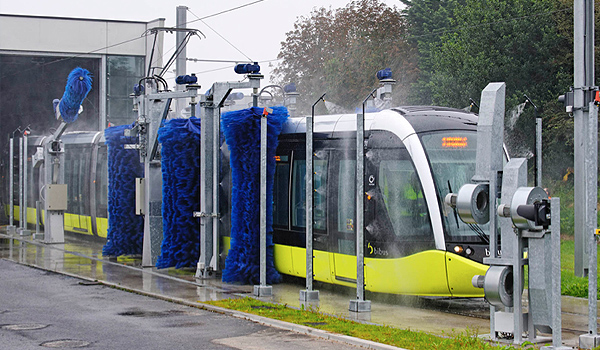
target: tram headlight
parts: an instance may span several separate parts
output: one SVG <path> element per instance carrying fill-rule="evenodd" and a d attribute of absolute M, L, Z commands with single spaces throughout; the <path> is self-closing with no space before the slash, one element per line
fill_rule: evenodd
<path fill-rule="evenodd" d="M 465 250 L 465 254 L 468 256 L 471 256 L 474 252 L 474 251 L 471 247 L 467 247 Z"/>
<path fill-rule="evenodd" d="M 462 246 L 458 245 L 456 245 L 453 249 L 455 253 L 460 254 L 462 254 L 464 250 Z"/>

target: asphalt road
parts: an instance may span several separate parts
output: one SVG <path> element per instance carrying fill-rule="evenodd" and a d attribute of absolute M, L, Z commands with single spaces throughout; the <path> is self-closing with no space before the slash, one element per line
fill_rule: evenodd
<path fill-rule="evenodd" d="M 260 325 L 253 322 L 156 299 L 92 283 L 82 280 L 17 264 L 0 258 L 0 350 L 19 350 L 54 348 L 125 349 L 165 349 L 169 350 L 186 349 L 281 349 L 291 350 L 312 349 L 348 349 L 349 345 L 328 341 Z"/>

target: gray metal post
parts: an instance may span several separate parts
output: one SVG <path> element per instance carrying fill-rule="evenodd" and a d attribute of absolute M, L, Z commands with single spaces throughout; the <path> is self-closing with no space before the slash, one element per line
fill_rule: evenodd
<path fill-rule="evenodd" d="M 266 254 L 267 256 L 266 235 L 266 185 L 267 151 L 267 113 L 263 113 L 261 116 L 261 133 L 260 156 L 260 285 L 254 285 L 254 294 L 259 297 L 267 297 L 272 295 L 272 287 L 267 285 L 267 278 L 266 273 L 267 267 Z"/>
<path fill-rule="evenodd" d="M 371 302 L 365 299 L 364 266 L 364 128 L 365 106 L 367 101 L 375 95 L 377 89 L 374 89 L 362 103 L 362 114 L 357 114 L 356 147 L 356 162 L 357 166 L 356 175 L 356 246 L 357 268 L 357 295 L 356 300 L 350 300 L 349 310 L 353 312 L 371 312 Z"/>
<path fill-rule="evenodd" d="M 65 158 L 60 137 L 66 129 L 67 124 L 63 122 L 58 128 L 54 135 L 47 138 L 44 143 L 44 152 L 43 156 L 44 162 L 44 178 L 45 190 L 44 213 L 44 243 L 64 243 L 64 212 L 67 208 L 67 185 L 64 184 L 64 170 Z"/>
<path fill-rule="evenodd" d="M 19 234 L 23 230 L 24 226 L 23 221 L 23 179 L 23 139 L 21 136 L 19 139 L 19 230 L 18 228 Z"/>
<path fill-rule="evenodd" d="M 142 114 L 138 117 L 138 123 L 145 126 L 145 131 L 139 135 L 140 145 L 140 159 L 144 165 L 144 228 L 142 254 L 142 267 L 149 267 L 155 266 L 161 251 L 163 236 L 162 199 L 162 173 L 161 162 L 156 158 L 158 153 L 158 131 L 162 123 L 167 117 L 173 99 L 185 92 L 177 92 L 161 94 L 155 94 L 156 87 L 151 85 L 149 90 L 153 93 L 142 95 L 139 99 L 140 105 L 137 112 Z"/>
<path fill-rule="evenodd" d="M 589 333 L 597 337 L 597 280 L 598 276 L 597 265 L 597 241 L 596 237 L 597 217 L 597 175 L 598 171 L 597 162 L 597 141 L 598 129 L 597 124 L 598 122 L 597 117 L 598 110 L 591 102 L 590 107 L 587 129 L 588 135 L 586 148 L 588 151 L 585 156 L 585 171 L 587 188 L 587 192 L 586 230 L 589 252 L 589 260 L 588 264 L 589 268 L 588 278 L 589 286 L 588 298 L 589 302 Z"/>
<path fill-rule="evenodd" d="M 265 76 L 258 74 L 248 74 L 248 82 L 221 82 L 213 84 L 210 90 L 211 95 L 202 95 L 200 101 L 202 120 L 200 147 L 200 194 L 201 200 L 199 212 L 193 212 L 194 217 L 200 218 L 200 255 L 197 266 L 196 278 L 209 278 L 216 277 L 215 272 L 219 267 L 219 231 L 218 198 L 219 174 L 220 130 L 220 110 L 232 89 L 257 88 L 260 84 L 260 80 Z"/>
<path fill-rule="evenodd" d="M 324 99 L 325 93 L 312 105 L 312 110 L 311 115 L 306 117 L 306 174 L 305 178 L 306 184 L 306 290 L 300 290 L 300 301 L 319 301 L 319 291 L 313 291 L 313 280 L 314 276 L 313 269 L 313 261 L 314 257 L 313 250 L 313 229 L 314 217 L 313 213 L 314 199 L 314 187 L 313 178 L 314 174 L 313 151 L 313 135 L 315 108 L 316 104 Z"/>
<path fill-rule="evenodd" d="M 27 216 L 28 206 L 28 160 L 28 155 L 27 151 L 28 147 L 28 131 L 24 132 L 22 137 L 23 147 L 23 158 L 21 166 L 23 169 L 23 182 L 22 186 L 23 190 L 23 205 L 21 209 L 23 214 L 23 228 L 20 232 L 21 235 L 28 235 L 32 233 L 28 228 L 28 220 Z"/>
<path fill-rule="evenodd" d="M 220 108 L 215 110 L 216 120 L 213 126 L 213 169 L 213 206 L 215 215 L 212 215 L 213 227 L 213 253 L 212 251 L 214 269 L 218 271 L 219 264 L 218 260 L 220 247 L 219 234 L 219 188 L 220 184 L 219 180 L 220 162 L 220 119 L 221 113 Z"/>
<path fill-rule="evenodd" d="M 520 232 L 516 241 L 516 248 L 515 254 L 513 257 L 513 292 L 514 290 L 513 299 L 514 330 L 513 335 L 514 335 L 513 344 L 520 345 L 522 342 L 522 337 L 524 328 L 524 324 L 522 314 L 522 301 L 523 279 L 523 275 L 524 271 L 523 266 L 523 240 Z"/>
<path fill-rule="evenodd" d="M 593 90 L 594 79 L 594 0 L 574 0 L 574 79 L 573 100 L 575 171 L 575 201 L 574 205 L 575 227 L 574 235 L 575 247 L 575 257 L 574 266 L 575 274 L 580 277 L 586 275 L 588 258 L 587 253 L 587 235 L 596 228 L 591 226 L 590 212 L 586 207 L 586 203 L 590 202 L 589 198 L 595 197 L 597 191 L 596 184 L 588 183 L 586 177 L 586 163 L 590 154 L 587 141 L 588 135 L 587 125 L 590 112 L 585 102 L 585 95 Z M 590 159 L 597 167 L 597 160 Z M 597 139 L 597 134 L 588 136 Z"/>
<path fill-rule="evenodd" d="M 176 49 L 181 47 L 181 51 L 177 58 L 176 57 L 175 66 L 176 71 L 175 73 L 176 77 L 186 74 L 186 66 L 187 50 L 184 44 L 184 39 L 188 32 L 180 31 L 176 31 Z M 188 7 L 184 6 L 177 6 L 176 11 L 176 28 L 186 28 L 187 18 L 187 13 Z M 175 111 L 177 116 L 179 116 L 180 111 L 187 106 L 185 99 L 177 99 L 175 105 Z M 182 91 L 186 88 L 182 85 L 176 85 L 176 91 Z"/>
<path fill-rule="evenodd" d="M 260 286 L 267 286 L 266 279 L 266 178 L 267 144 L 267 116 L 265 112 L 261 117 L 261 132 L 260 155 Z"/>
<path fill-rule="evenodd" d="M 36 239 L 41 234 L 40 229 L 40 220 L 42 208 L 41 210 L 41 201 L 36 201 L 36 233 L 35 231 L 36 237 L 35 235 Z"/>
<path fill-rule="evenodd" d="M 536 115 L 536 148 L 535 152 L 536 156 L 536 176 L 535 187 L 542 187 L 542 118 Z M 537 108 L 536 113 L 537 115 Z"/>
<path fill-rule="evenodd" d="M 214 188 L 213 167 L 214 158 L 212 154 L 214 151 L 214 132 L 215 114 L 219 112 L 214 108 L 206 108 L 203 112 L 202 117 L 201 140 L 200 179 L 200 188 L 201 204 L 200 209 L 201 213 L 200 222 L 201 220 L 200 232 L 201 250 L 200 259 L 198 264 L 196 277 L 201 277 L 203 278 L 212 277 L 211 264 L 214 243 L 213 232 L 213 220 L 210 216 L 216 211 L 213 207 Z"/>
<path fill-rule="evenodd" d="M 7 234 L 15 234 L 14 217 L 14 133 L 9 139 L 9 158 L 10 156 L 9 163 L 9 225 L 7 228 Z"/>
<path fill-rule="evenodd" d="M 550 235 L 552 251 L 552 306 L 552 341 L 553 349 L 557 349 L 562 348 L 562 333 L 561 329 L 562 325 L 561 319 L 561 263 L 560 240 L 560 198 L 554 197 L 550 199 L 551 209 L 551 218 Z"/>
<path fill-rule="evenodd" d="M 574 0 L 574 76 L 573 109 L 575 141 L 575 274 L 579 276 L 585 275 L 586 266 L 588 270 L 589 293 L 588 320 L 588 334 L 579 336 L 580 348 L 589 349 L 597 347 L 600 343 L 600 338 L 597 333 L 597 250 L 595 233 L 597 222 L 597 108 L 591 101 L 586 105 L 586 95 L 594 92 L 594 0 Z M 588 260 L 584 259 L 586 247 L 588 251 Z"/>

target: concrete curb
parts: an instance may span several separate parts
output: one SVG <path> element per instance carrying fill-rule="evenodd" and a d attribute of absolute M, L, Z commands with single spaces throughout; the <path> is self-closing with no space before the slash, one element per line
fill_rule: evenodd
<path fill-rule="evenodd" d="M 124 286 L 110 282 L 77 275 L 76 274 L 53 270 L 30 264 L 16 262 L 11 260 L 6 260 L 25 266 L 55 273 L 90 282 L 97 282 L 103 285 L 116 288 L 125 291 L 179 304 L 246 320 L 267 326 L 302 334 L 322 339 L 334 341 L 345 344 L 376 350 L 410 350 L 368 340 L 330 332 L 310 327 L 287 322 L 234 310 L 224 308 L 199 302 L 192 302 L 179 298 L 166 296 L 161 294 L 150 292 Z"/>

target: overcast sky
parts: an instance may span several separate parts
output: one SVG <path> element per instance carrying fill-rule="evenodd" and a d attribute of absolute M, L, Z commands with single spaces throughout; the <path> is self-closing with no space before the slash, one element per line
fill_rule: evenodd
<path fill-rule="evenodd" d="M 236 47 L 238 51 L 200 21 L 193 22 L 188 27 L 199 29 L 206 35 L 207 39 L 192 38 L 188 47 L 187 54 L 189 58 L 248 61 L 247 57 L 261 64 L 262 72 L 266 78 L 262 85 L 266 85 L 270 78 L 270 70 L 268 61 L 276 59 L 280 48 L 280 43 L 285 40 L 285 33 L 293 29 L 293 24 L 299 16 L 308 16 L 313 8 L 324 7 L 338 8 L 343 7 L 351 1 L 345 0 L 263 0 L 249 6 L 204 20 L 212 28 Z M 166 26 L 175 26 L 176 6 L 187 6 L 190 10 L 187 14 L 187 21 L 214 14 L 243 5 L 255 2 L 257 0 L 226 0 L 222 1 L 206 0 L 189 1 L 181 0 L 153 0 L 149 1 L 129 0 L 98 0 L 94 1 L 78 0 L 0 0 L 0 13 L 11 14 L 141 21 L 150 21 L 157 18 L 166 18 Z M 187 72 L 197 72 L 200 84 L 208 89 L 214 81 L 235 81 L 240 79 L 228 63 L 188 62 Z M 173 52 L 175 41 L 173 34 L 165 34 L 165 62 Z M 400 0 L 381 0 L 390 6 L 401 6 Z M 173 79 L 174 73 L 166 76 Z"/>

